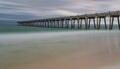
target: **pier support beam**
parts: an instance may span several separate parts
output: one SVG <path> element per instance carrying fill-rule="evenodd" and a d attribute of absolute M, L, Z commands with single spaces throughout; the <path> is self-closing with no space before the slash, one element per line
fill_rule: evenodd
<path fill-rule="evenodd" d="M 119 31 L 120 29 L 120 23 L 119 16 L 117 17 L 118 25 Z"/>
<path fill-rule="evenodd" d="M 57 20 L 57 26 L 59 29 L 59 22 L 61 21 Z"/>
<path fill-rule="evenodd" d="M 95 18 L 93 18 L 94 28 L 95 29 L 96 29 L 96 25 Z"/>
<path fill-rule="evenodd" d="M 105 16 L 104 19 L 105 29 L 107 29 L 106 18 Z"/>
<path fill-rule="evenodd" d="M 110 19 L 109 30 L 112 30 L 113 27 L 114 17 L 111 17 L 110 15 Z"/>
<path fill-rule="evenodd" d="M 64 25 L 64 20 L 61 20 L 61 24 L 62 28 L 61 26 L 62 29 Z"/>
<path fill-rule="evenodd" d="M 48 20 L 48 28 L 50 28 L 50 20 Z"/>
<path fill-rule="evenodd" d="M 99 21 L 98 28 L 99 30 L 101 25 L 101 19 L 103 18 L 99 17 Z"/>
<path fill-rule="evenodd" d="M 67 28 L 69 28 L 69 20 L 66 20 L 67 24 Z"/>
<path fill-rule="evenodd" d="M 90 29 L 91 18 L 89 18 L 88 29 Z"/>
<path fill-rule="evenodd" d="M 75 24 L 76 20 L 74 18 L 73 20 L 73 27 L 75 30 Z"/>
<path fill-rule="evenodd" d="M 50 20 L 50 28 L 52 28 L 52 20 Z"/>
<path fill-rule="evenodd" d="M 80 29 L 82 29 L 82 23 L 83 19 L 80 19 Z"/>
<path fill-rule="evenodd" d="M 67 28 L 67 21 L 65 17 L 64 22 L 64 28 Z"/>
<path fill-rule="evenodd" d="M 47 28 L 47 20 L 45 20 L 45 28 Z"/>
<path fill-rule="evenodd" d="M 53 28 L 55 28 L 55 20 L 53 20 Z"/>
<path fill-rule="evenodd" d="M 85 28 L 88 29 L 88 19 L 89 18 L 85 17 Z"/>
<path fill-rule="evenodd" d="M 80 26 L 80 20 L 81 19 L 77 18 L 77 25 L 78 25 L 77 27 L 79 30 Z"/>
<path fill-rule="evenodd" d="M 98 22 L 99 18 L 97 17 L 96 16 L 97 21 L 96 19 L 97 22 L 96 29 L 99 29 L 99 20 Z"/>
<path fill-rule="evenodd" d="M 61 19 L 59 19 L 59 25 L 58 25 L 60 29 L 61 27 Z"/>
<path fill-rule="evenodd" d="M 71 23 L 71 30 L 73 27 L 73 22 L 72 18 L 70 19 Z"/>

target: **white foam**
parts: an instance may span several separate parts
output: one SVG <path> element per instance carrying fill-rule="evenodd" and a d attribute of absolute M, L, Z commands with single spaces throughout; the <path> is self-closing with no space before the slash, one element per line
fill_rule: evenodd
<path fill-rule="evenodd" d="M 86 35 L 87 33 L 87 35 L 92 34 L 98 33 L 97 34 L 103 33 L 107 33 L 105 32 L 109 33 L 109 31 L 69 31 L 65 32 L 46 32 L 40 33 L 42 32 L 38 33 L 40 32 L 36 33 L 23 33 L 9 34 L 0 34 L 0 40 L 6 40 L 4 39 L 8 40 L 6 39 L 15 40 L 23 40 L 28 39 L 41 38 L 48 38 L 53 37 L 64 36 L 68 35 L 66 36 L 73 35 L 78 35 L 76 34 L 80 35 L 78 34 L 82 35 Z M 116 31 L 114 32 L 119 32 L 120 31 Z M 113 32 L 115 31 L 111 31 Z"/>

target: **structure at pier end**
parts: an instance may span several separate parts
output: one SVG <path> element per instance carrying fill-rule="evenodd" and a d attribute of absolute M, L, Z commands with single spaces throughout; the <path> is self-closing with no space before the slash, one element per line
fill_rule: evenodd
<path fill-rule="evenodd" d="M 38 27 L 53 28 L 72 28 L 70 29 L 76 28 L 81 29 L 83 25 L 84 27 L 85 25 L 85 29 L 90 29 L 90 27 L 91 23 L 94 27 L 94 29 L 100 29 L 101 24 L 104 25 L 105 30 L 106 29 L 112 30 L 113 29 L 113 25 L 115 24 L 118 25 L 119 31 L 120 29 L 120 18 L 119 20 L 120 16 L 120 11 L 111 11 L 107 12 L 100 13 L 88 14 L 80 15 L 72 16 L 60 17 L 52 18 L 40 19 L 36 20 L 20 21 L 16 22 L 19 24 L 17 25 L 24 26 L 33 26 Z M 116 18 L 116 22 L 114 22 L 115 20 Z M 108 22 L 108 26 L 107 24 Z"/>

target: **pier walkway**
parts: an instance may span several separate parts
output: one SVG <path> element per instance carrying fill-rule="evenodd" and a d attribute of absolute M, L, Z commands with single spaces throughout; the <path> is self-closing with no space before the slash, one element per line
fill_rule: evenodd
<path fill-rule="evenodd" d="M 113 29 L 113 25 L 117 24 L 118 26 L 119 31 L 120 29 L 120 11 L 110 11 L 108 12 L 99 13 L 89 14 L 80 15 L 72 16 L 68 16 L 62 17 L 50 18 L 42 19 L 32 20 L 24 21 L 20 21 L 16 22 L 19 24 L 17 25 L 26 26 L 33 26 L 38 27 L 53 28 L 72 28 L 70 29 L 76 28 L 81 29 L 83 25 L 84 27 L 85 25 L 85 29 L 90 29 L 91 26 L 89 25 L 93 25 L 94 27 L 94 29 L 100 29 L 102 24 L 103 26 L 104 24 L 104 28 L 107 29 L 111 30 Z"/>

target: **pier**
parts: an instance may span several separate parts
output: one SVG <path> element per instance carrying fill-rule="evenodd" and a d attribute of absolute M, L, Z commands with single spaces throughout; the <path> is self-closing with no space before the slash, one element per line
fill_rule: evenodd
<path fill-rule="evenodd" d="M 52 28 L 68 28 L 75 29 L 73 28 L 81 29 L 83 25 L 84 26 L 85 26 L 86 31 L 87 30 L 90 29 L 91 25 L 92 25 L 95 27 L 93 28 L 99 30 L 101 27 L 101 25 L 104 25 L 104 28 L 107 29 L 112 30 L 114 25 L 117 24 L 118 26 L 119 31 L 120 29 L 120 11 L 110 11 L 108 12 L 99 13 L 87 14 L 82 15 L 70 16 L 61 17 L 51 18 L 42 19 L 32 20 L 20 21 L 16 22 L 19 24 L 17 25 L 24 26 L 32 26 L 37 27 Z M 114 22 L 115 20 L 116 18 L 116 22 Z"/>

